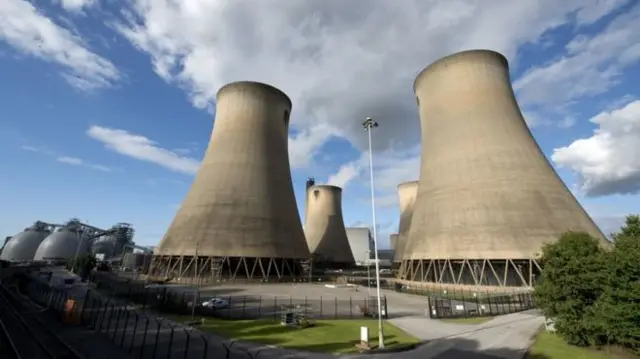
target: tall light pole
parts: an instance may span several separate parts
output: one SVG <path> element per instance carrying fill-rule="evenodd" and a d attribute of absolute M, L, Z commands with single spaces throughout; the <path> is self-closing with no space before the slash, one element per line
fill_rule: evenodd
<path fill-rule="evenodd" d="M 372 129 L 378 127 L 378 123 L 368 116 L 363 123 L 363 126 L 368 133 L 369 159 L 370 175 L 371 193 L 372 211 L 373 233 L 374 247 L 376 284 L 378 315 L 378 330 L 379 348 L 384 348 L 384 340 L 382 320 L 382 310 L 380 288 L 379 264 L 377 238 L 376 218 L 375 203 L 375 191 L 373 169 L 372 142 Z"/>

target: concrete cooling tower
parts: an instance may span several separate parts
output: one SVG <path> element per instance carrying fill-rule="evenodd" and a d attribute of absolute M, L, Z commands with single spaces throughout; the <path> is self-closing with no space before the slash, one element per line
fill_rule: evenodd
<path fill-rule="evenodd" d="M 511 87 L 507 60 L 499 53 L 483 50 L 473 50 L 450 55 L 431 64 L 418 75 L 414 85 L 421 123 L 422 147 L 420 181 L 401 273 L 404 280 L 442 283 L 496 286 L 532 286 L 540 269 L 536 261 L 544 243 L 554 242 L 567 230 L 587 232 L 607 243 L 604 236 L 558 176 L 535 141 L 523 118 Z"/>
<path fill-rule="evenodd" d="M 390 233 L 389 239 L 390 249 L 394 251 L 394 254 L 397 249 L 397 245 L 398 233 L 392 233 L 391 235 Z"/>
<path fill-rule="evenodd" d="M 400 212 L 400 218 L 395 251 L 393 261 L 395 263 L 401 263 L 408 236 L 414 209 L 418 186 L 419 181 L 412 181 L 408 182 L 405 182 L 398 185 L 398 192 Z"/>
<path fill-rule="evenodd" d="M 216 280 L 239 277 L 260 279 L 299 276 L 302 269 L 301 260 L 309 260 L 310 254 L 306 244 L 292 185 L 288 153 L 288 139 L 289 117 L 292 105 L 290 99 L 281 91 L 268 85 L 254 82 L 236 82 L 224 86 L 217 93 L 215 122 L 204 158 L 191 187 L 167 232 L 155 250 L 151 271 L 153 275 L 175 278 L 198 278 Z"/>
<path fill-rule="evenodd" d="M 307 215 L 305 222 L 304 230 L 308 246 L 311 253 L 315 260 L 329 267 L 346 267 L 354 265 L 355 261 L 348 240 L 342 214 L 342 188 L 328 185 L 313 185 L 307 189 Z"/>

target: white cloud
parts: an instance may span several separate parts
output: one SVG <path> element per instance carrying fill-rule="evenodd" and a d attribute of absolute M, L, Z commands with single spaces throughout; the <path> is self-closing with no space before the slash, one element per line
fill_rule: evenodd
<path fill-rule="evenodd" d="M 73 165 L 82 165 L 83 163 L 84 162 L 80 159 L 75 157 L 59 157 L 55 159 L 59 162 L 65 163 Z"/>
<path fill-rule="evenodd" d="M 56 161 L 67 164 L 77 166 L 81 166 L 101 171 L 106 172 L 110 172 L 113 170 L 106 166 L 93 164 L 76 157 L 62 156 L 56 157 Z"/>
<path fill-rule="evenodd" d="M 294 105 L 291 124 L 301 134 L 293 139 L 291 153 L 292 164 L 303 166 L 331 136 L 344 137 L 361 150 L 366 147 L 366 135 L 360 124 L 369 115 L 388 125 L 376 140 L 374 151 L 382 151 L 392 145 L 410 149 L 419 142 L 417 114 L 412 88 L 413 79 L 419 71 L 436 58 L 462 49 L 485 48 L 498 50 L 514 61 L 519 45 L 539 41 L 542 34 L 577 17 L 581 23 L 593 22 L 610 12 L 619 3 L 594 0 L 534 0 L 477 2 L 473 0 L 406 0 L 400 5 L 388 0 L 262 1 L 215 1 L 135 0 L 123 20 L 113 26 L 139 49 L 149 54 L 156 73 L 168 82 L 179 84 L 190 94 L 193 103 L 200 108 L 211 106 L 218 88 L 227 82 L 247 79 L 269 83 L 284 90 L 292 99 Z M 320 122 L 328 131 L 312 131 Z"/>
<path fill-rule="evenodd" d="M 94 0 L 58 0 L 60 4 L 64 9 L 68 11 L 77 13 L 82 11 L 84 9 L 90 7 L 96 3 L 96 1 Z"/>
<path fill-rule="evenodd" d="M 592 37 L 578 35 L 566 46 L 567 54 L 547 65 L 530 69 L 514 83 L 520 102 L 524 105 L 563 106 L 580 99 L 604 93 L 619 82 L 624 69 L 640 59 L 640 39 L 637 35 L 640 31 L 640 6 L 637 6 L 628 13 L 622 15 L 613 20 L 604 31 Z"/>
<path fill-rule="evenodd" d="M 568 167 L 579 175 L 580 188 L 587 196 L 599 196 L 617 193 L 636 193 L 640 191 L 640 141 L 640 100 L 636 100 L 619 109 L 608 112 L 603 112 L 593 117 L 590 121 L 598 126 L 591 137 L 577 140 L 565 147 L 554 149 L 551 159 L 560 167 Z"/>
<path fill-rule="evenodd" d="M 109 149 L 119 153 L 136 159 L 153 163 L 177 172 L 188 174 L 195 174 L 200 166 L 200 162 L 195 159 L 181 156 L 174 152 L 164 148 L 159 147 L 157 143 L 143 136 L 130 133 L 124 130 L 107 128 L 98 126 L 91 126 L 87 132 L 88 136 L 102 143 Z"/>
<path fill-rule="evenodd" d="M 83 90 L 91 90 L 108 87 L 121 78 L 120 74 L 113 63 L 88 49 L 84 41 L 69 30 L 57 24 L 37 10 L 30 2 L 23 0 L 2 0 L 0 4 L 0 39 L 5 41 L 19 51 L 56 64 L 63 68 L 63 78 L 73 86 Z"/>
<path fill-rule="evenodd" d="M 342 166 L 341 166 L 338 172 L 330 176 L 327 181 L 327 184 L 337 186 L 343 189 L 346 188 L 347 184 L 354 179 L 360 174 L 361 169 L 359 165 L 355 163 L 348 163 Z"/>

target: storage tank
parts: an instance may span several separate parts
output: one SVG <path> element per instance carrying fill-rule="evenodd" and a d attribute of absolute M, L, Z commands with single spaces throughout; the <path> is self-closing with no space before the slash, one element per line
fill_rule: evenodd
<path fill-rule="evenodd" d="M 80 223 L 73 222 L 69 222 L 62 228 L 46 237 L 39 246 L 34 256 L 34 260 L 50 260 L 59 261 L 68 260 L 74 258 L 76 254 L 81 255 L 90 253 L 90 242 L 83 233 L 83 229 Z"/>
<path fill-rule="evenodd" d="M 1 260 L 14 261 L 24 261 L 33 260 L 35 254 L 39 246 L 43 241 L 51 232 L 46 224 L 38 221 L 23 231 L 10 238 L 6 243 L 0 257 Z"/>
<path fill-rule="evenodd" d="M 151 253 L 126 253 L 123 257 L 122 263 L 122 267 L 126 267 L 128 268 L 141 270 L 145 271 L 148 268 L 151 261 L 152 255 Z"/>

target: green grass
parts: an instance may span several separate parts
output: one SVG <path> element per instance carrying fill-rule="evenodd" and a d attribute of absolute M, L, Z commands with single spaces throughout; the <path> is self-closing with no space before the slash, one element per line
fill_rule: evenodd
<path fill-rule="evenodd" d="M 573 346 L 568 344 L 560 337 L 552 333 L 547 332 L 543 330 L 537 336 L 534 343 L 530 348 L 528 352 L 527 359 L 565 359 L 569 358 L 584 359 L 615 359 L 632 358 L 632 356 L 614 348 L 602 351 L 590 348 L 585 348 Z"/>
<path fill-rule="evenodd" d="M 355 346 L 359 343 L 361 325 L 369 328 L 370 346 L 377 346 L 377 320 L 315 320 L 315 326 L 304 329 L 300 329 L 284 326 L 278 322 L 269 320 L 228 320 L 209 318 L 205 318 L 204 325 L 198 327 L 203 330 L 212 332 L 228 338 L 265 344 L 286 348 L 298 349 L 315 352 L 342 353 L 352 353 L 359 352 Z M 419 340 L 411 336 L 389 323 L 384 322 L 385 347 L 389 348 L 418 343 Z M 190 316 L 172 317 L 175 321 L 190 321 Z"/>
<path fill-rule="evenodd" d="M 440 321 L 445 323 L 462 324 L 474 325 L 481 324 L 485 323 L 493 319 L 493 317 L 469 317 L 467 318 L 454 318 L 440 319 Z"/>

